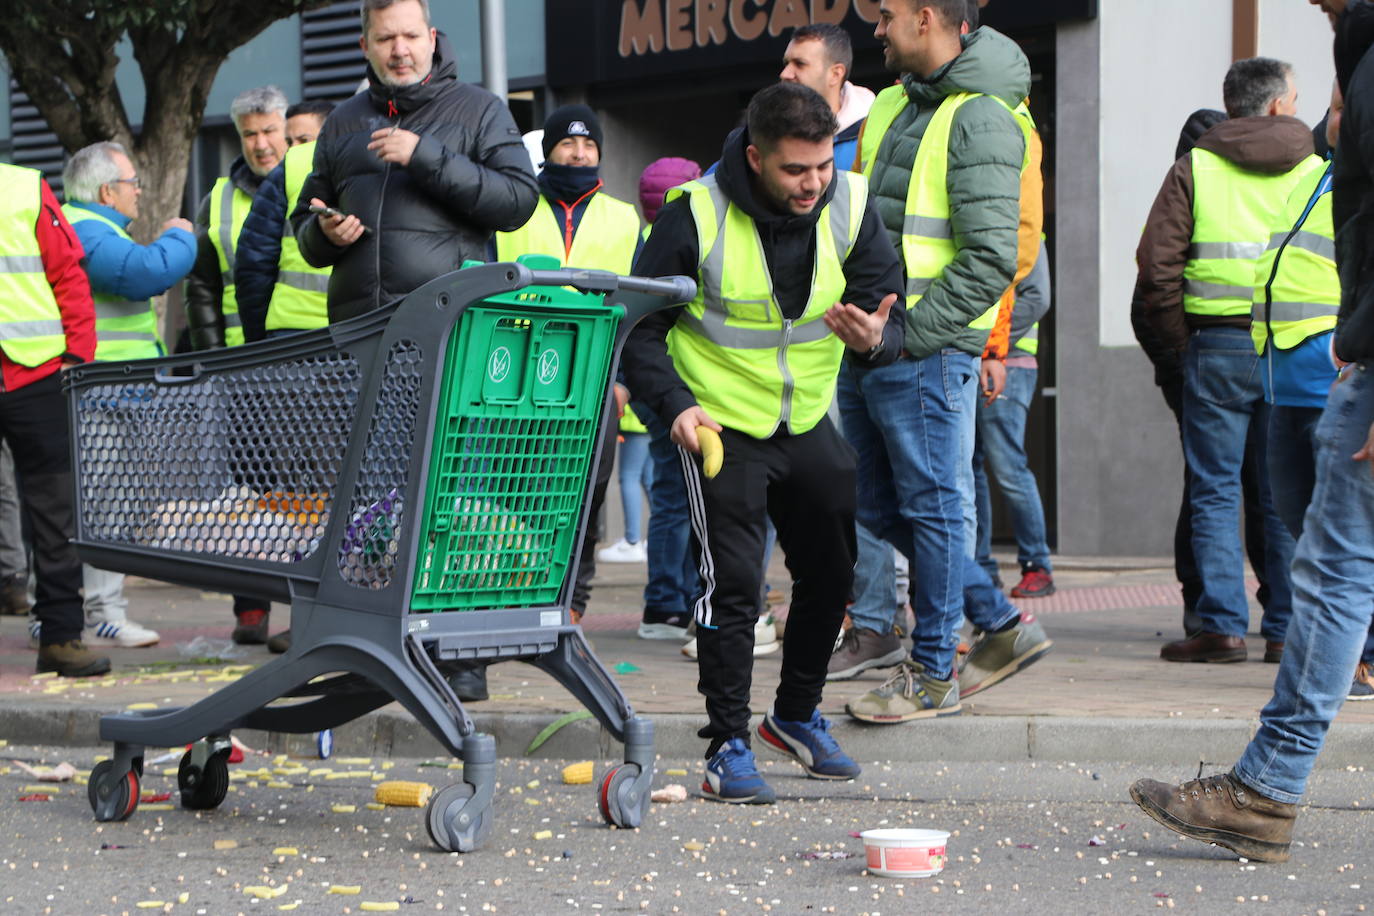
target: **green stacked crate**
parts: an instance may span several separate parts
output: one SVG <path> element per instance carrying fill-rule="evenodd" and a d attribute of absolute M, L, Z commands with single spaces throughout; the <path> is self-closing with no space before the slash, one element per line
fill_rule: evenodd
<path fill-rule="evenodd" d="M 605 379 L 622 308 L 605 306 L 601 296 L 552 287 L 533 287 L 469 305 L 449 343 L 425 500 L 411 609 L 438 611 L 540 606 L 555 603 L 578 541 L 580 517 L 605 393 Z"/>

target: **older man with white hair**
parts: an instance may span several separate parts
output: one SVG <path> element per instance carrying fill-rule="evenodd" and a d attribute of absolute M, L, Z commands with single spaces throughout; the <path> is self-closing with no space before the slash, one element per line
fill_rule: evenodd
<path fill-rule="evenodd" d="M 62 208 L 87 254 L 83 264 L 91 285 L 95 306 L 97 339 L 96 360 L 123 361 L 164 355 L 152 299 L 180 281 L 192 268 L 198 247 L 191 222 L 180 217 L 166 220 L 158 238 L 150 245 L 139 245 L 127 233 L 129 223 L 138 217 L 142 182 L 124 146 L 114 142 L 101 142 L 85 147 L 72 156 L 63 171 L 66 202 Z M 91 646 L 141 647 L 157 643 L 158 633 L 128 618 L 122 574 L 82 564 L 85 620 L 84 641 Z"/>

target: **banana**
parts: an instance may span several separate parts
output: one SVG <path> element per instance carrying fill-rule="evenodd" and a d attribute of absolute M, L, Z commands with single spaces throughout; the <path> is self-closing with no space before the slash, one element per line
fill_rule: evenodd
<path fill-rule="evenodd" d="M 709 427 L 703 425 L 695 427 L 702 456 L 704 476 L 708 479 L 714 478 L 722 467 L 724 455 L 723 445 L 719 434 Z"/>

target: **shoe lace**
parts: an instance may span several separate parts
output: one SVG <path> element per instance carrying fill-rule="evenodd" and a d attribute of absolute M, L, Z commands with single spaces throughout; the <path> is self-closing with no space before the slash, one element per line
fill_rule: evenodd
<path fill-rule="evenodd" d="M 1239 801 L 1244 799 L 1244 788 L 1230 778 L 1230 773 L 1219 773 L 1204 777 L 1202 773 L 1204 763 L 1200 761 L 1197 777 L 1184 783 L 1179 786 L 1180 799 L 1185 800 L 1190 795 L 1194 798 L 1210 795 L 1214 793 L 1221 794 L 1234 793 Z"/>
<path fill-rule="evenodd" d="M 837 741 L 829 734 L 832 723 L 823 717 L 816 715 L 808 725 L 808 729 L 811 733 L 813 740 L 824 756 L 840 753 L 840 747 Z"/>
<path fill-rule="evenodd" d="M 742 746 L 737 747 L 732 744 L 728 744 L 722 747 L 723 752 L 718 757 L 719 766 L 729 777 L 743 777 L 753 775 L 757 770 L 751 753 Z"/>
<path fill-rule="evenodd" d="M 885 682 L 873 692 L 884 698 L 894 696 L 900 690 L 902 697 L 910 697 L 916 692 L 917 686 L 918 670 L 912 665 L 904 661 Z"/>

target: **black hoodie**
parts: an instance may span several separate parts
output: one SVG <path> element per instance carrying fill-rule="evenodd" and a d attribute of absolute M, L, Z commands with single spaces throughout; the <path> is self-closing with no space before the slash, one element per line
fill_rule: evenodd
<path fill-rule="evenodd" d="M 314 266 L 333 266 L 328 293 L 329 321 L 336 322 L 388 304 L 469 259 L 482 260 L 492 231 L 516 229 L 530 217 L 537 199 L 537 184 L 521 136 L 505 104 L 487 90 L 458 81 L 455 54 L 446 36 L 440 32 L 430 74 L 423 82 L 400 88 L 387 86 L 368 68 L 369 89 L 342 103 L 327 119 L 318 138 L 312 170 L 290 219 L 304 258 Z M 356 217 L 373 230 L 348 247 L 339 248 L 328 241 L 308 207 L 312 196 Z M 398 127 L 421 136 L 408 165 L 404 168 L 380 161 L 367 147 L 375 130 Z"/>
<path fill-rule="evenodd" d="M 727 137 L 715 178 L 726 197 L 754 220 L 774 286 L 775 298 L 784 317 L 796 319 L 803 313 L 810 295 L 815 259 L 815 223 L 835 192 L 833 180 L 809 215 L 799 216 L 775 212 L 756 192 L 753 174 L 746 158 L 747 128 L 740 127 Z M 843 267 L 846 283 L 844 301 L 873 312 L 889 292 L 899 296 L 884 332 L 882 349 L 867 365 L 878 366 L 897 360 L 906 328 L 901 297 L 903 270 L 870 200 L 862 221 L 857 241 Z M 677 372 L 668 354 L 666 337 L 682 310 L 677 307 L 649 316 L 631 334 L 622 358 L 624 377 L 634 399 L 642 401 L 670 426 L 679 414 L 698 402 Z M 695 225 L 687 199 L 684 195 L 662 207 L 634 268 L 637 275 L 655 277 L 682 275 L 697 278 L 701 258 Z"/>

